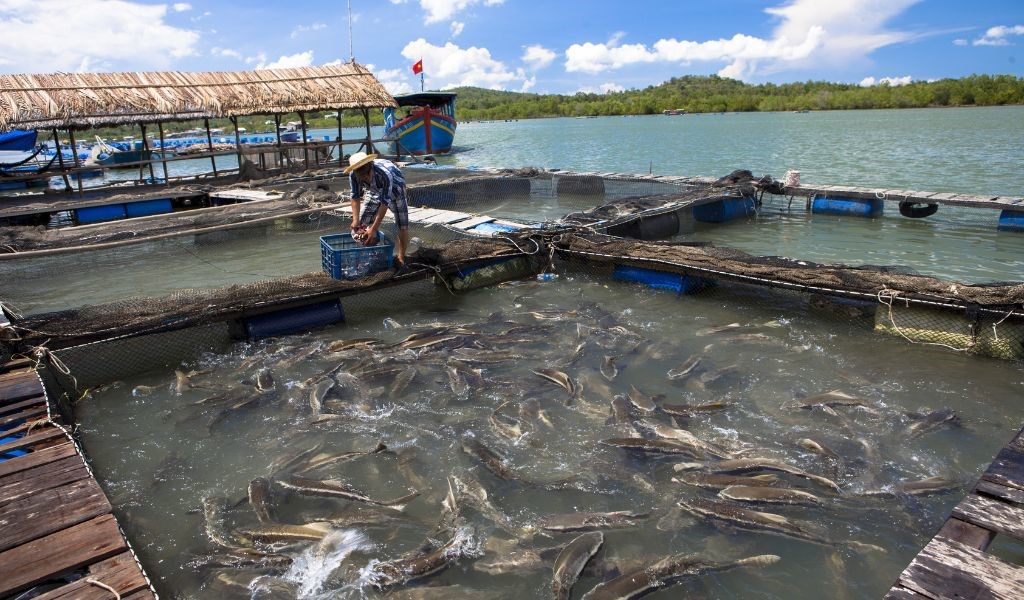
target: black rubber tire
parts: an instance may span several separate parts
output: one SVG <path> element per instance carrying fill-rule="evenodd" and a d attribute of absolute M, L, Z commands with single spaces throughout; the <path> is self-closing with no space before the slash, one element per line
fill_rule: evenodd
<path fill-rule="evenodd" d="M 899 202 L 899 208 L 900 214 L 905 217 L 912 218 L 922 218 L 930 216 L 934 214 L 938 211 L 939 205 L 931 203 L 926 204 L 910 202 Z"/>

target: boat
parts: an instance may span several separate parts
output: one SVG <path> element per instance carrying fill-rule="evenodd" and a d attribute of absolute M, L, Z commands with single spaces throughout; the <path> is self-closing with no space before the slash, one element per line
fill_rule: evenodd
<path fill-rule="evenodd" d="M 663 109 L 663 115 L 674 116 L 684 115 L 688 112 L 684 109 Z"/>
<path fill-rule="evenodd" d="M 457 124 L 455 116 L 455 93 L 441 92 L 421 92 L 394 97 L 398 104 L 399 109 L 406 108 L 405 116 L 401 117 L 398 108 L 384 108 L 385 131 L 388 138 L 392 140 L 388 146 L 390 153 L 420 155 L 446 153 L 451 151 Z"/>

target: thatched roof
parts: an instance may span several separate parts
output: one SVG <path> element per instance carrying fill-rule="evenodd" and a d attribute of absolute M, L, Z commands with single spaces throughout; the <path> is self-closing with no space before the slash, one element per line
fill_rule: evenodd
<path fill-rule="evenodd" d="M 234 72 L 135 72 L 113 73 L 60 73 L 44 75 L 0 75 L 0 132 L 15 128 L 82 128 L 234 116 L 342 109 L 396 106 L 395 100 L 366 68 L 356 63 L 342 65 Z"/>

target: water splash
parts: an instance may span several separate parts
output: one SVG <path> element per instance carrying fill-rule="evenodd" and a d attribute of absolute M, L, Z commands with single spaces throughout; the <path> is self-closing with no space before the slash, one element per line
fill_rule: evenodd
<path fill-rule="evenodd" d="M 297 597 L 301 599 L 314 597 L 321 592 L 325 583 L 351 553 L 368 549 L 373 546 L 364 534 L 355 530 L 337 530 L 329 533 L 318 543 L 309 548 L 296 558 L 282 579 L 298 584 Z"/>

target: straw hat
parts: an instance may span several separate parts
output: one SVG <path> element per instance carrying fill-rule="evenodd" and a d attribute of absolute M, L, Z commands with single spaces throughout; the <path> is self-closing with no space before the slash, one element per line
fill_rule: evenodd
<path fill-rule="evenodd" d="M 349 160 L 349 166 L 344 169 L 343 174 L 349 174 L 372 161 L 379 156 L 376 154 L 369 154 L 359 151 L 361 152 L 356 152 L 350 155 Z"/>

